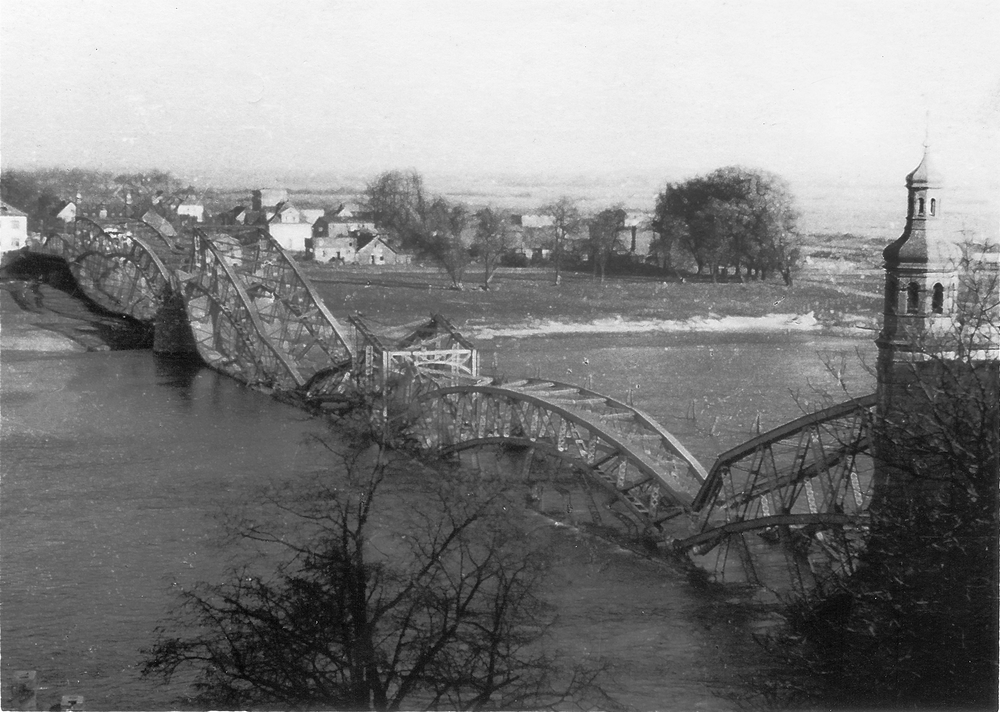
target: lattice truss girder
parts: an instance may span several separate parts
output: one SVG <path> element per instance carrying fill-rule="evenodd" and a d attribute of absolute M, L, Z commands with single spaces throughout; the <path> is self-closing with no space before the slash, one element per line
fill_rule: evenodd
<path fill-rule="evenodd" d="M 211 241 L 196 237 L 195 262 L 190 273 L 180 275 L 189 320 L 200 355 L 210 365 L 252 385 L 261 385 L 289 390 L 302 386 L 306 381 L 298 371 L 294 362 L 273 343 L 241 281 L 223 254 Z"/>
<path fill-rule="evenodd" d="M 77 222 L 73 235 L 52 235 L 46 242 L 46 250 L 64 258 L 84 292 L 101 306 L 117 313 L 126 314 L 143 321 L 153 321 L 170 286 L 170 271 L 162 262 L 147 241 L 127 229 L 105 228 L 91 221 L 82 219 Z"/>
<path fill-rule="evenodd" d="M 267 338 L 293 362 L 300 373 L 308 379 L 331 366 L 349 361 L 353 357 L 343 328 L 331 314 L 292 258 L 264 230 L 244 228 L 234 235 L 215 230 L 208 235 L 242 281 Z"/>
<path fill-rule="evenodd" d="M 687 511 L 692 498 L 684 489 L 675 486 L 680 480 L 677 473 L 688 471 L 692 466 L 675 453 L 655 461 L 622 435 L 611 431 L 587 413 L 551 403 L 535 395 L 498 386 L 477 385 L 447 388 L 424 395 L 411 430 L 425 448 L 446 451 L 505 441 L 535 446 L 573 463 L 576 468 L 613 495 L 615 501 L 623 505 L 640 529 L 649 530 L 659 527 L 664 521 Z"/>
<path fill-rule="evenodd" d="M 603 431 L 625 440 L 631 448 L 649 458 L 671 488 L 693 495 L 699 491 L 707 473 L 690 452 L 670 433 L 647 414 L 631 405 L 588 389 L 565 383 L 536 379 L 527 379 L 503 385 L 509 389 L 544 399 L 548 403 L 562 407 L 597 421 Z"/>
<path fill-rule="evenodd" d="M 858 471 L 858 456 L 868 450 L 869 436 L 866 414 L 859 411 L 844 419 L 812 424 L 782 440 L 759 447 L 745 458 L 725 466 L 721 495 L 707 512 L 725 512 L 727 521 L 779 514 L 800 513 L 836 513 L 859 514 L 866 510 L 870 494 L 870 475 L 863 486 Z"/>
<path fill-rule="evenodd" d="M 874 395 L 850 401 L 802 418 L 763 434 L 719 457 L 694 505 L 700 512 L 700 532 L 675 544 L 680 548 L 704 553 L 735 536 L 744 537 L 755 532 L 764 534 L 776 528 L 806 534 L 823 544 L 822 531 L 836 530 L 842 533 L 862 527 L 872 496 L 874 464 L 871 454 Z M 840 552 L 839 556 L 851 556 L 853 552 Z"/>

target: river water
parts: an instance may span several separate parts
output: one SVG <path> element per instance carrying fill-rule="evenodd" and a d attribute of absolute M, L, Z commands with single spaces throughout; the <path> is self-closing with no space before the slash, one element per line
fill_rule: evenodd
<path fill-rule="evenodd" d="M 217 545 L 219 509 L 253 487 L 302 475 L 327 465 L 312 436 L 327 435 L 325 424 L 210 370 L 140 352 L 50 353 L 4 349 L 2 356 L 2 498 L 0 502 L 0 606 L 4 680 L 16 669 L 37 669 L 40 710 L 67 694 L 83 694 L 88 709 L 169 709 L 181 691 L 139 678 L 138 663 L 177 587 L 222 578 L 231 554 Z M 553 642 L 574 656 L 605 656 L 623 685 L 618 697 L 639 709 L 734 710 L 741 675 L 754 674 L 758 656 L 741 591 L 704 585 L 677 566 L 647 558 L 571 528 L 551 524 L 556 566 L 550 577 L 547 594 L 559 613 Z M 496 343 L 498 368 L 542 372 L 620 395 L 629 382 L 662 383 L 662 387 L 639 389 L 633 398 L 693 446 L 701 457 L 739 439 L 757 412 L 766 411 L 765 428 L 799 414 L 787 391 L 824 375 L 817 351 L 854 352 L 853 339 L 792 336 L 744 337 L 658 337 L 570 340 L 560 354 L 589 349 L 589 378 L 569 356 L 553 365 L 541 338 Z M 707 411 L 721 405 L 719 421 Z M 767 405 L 780 397 L 778 411 Z"/>

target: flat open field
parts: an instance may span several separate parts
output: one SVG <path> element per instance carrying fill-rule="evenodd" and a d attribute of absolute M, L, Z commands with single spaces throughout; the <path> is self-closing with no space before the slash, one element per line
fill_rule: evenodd
<path fill-rule="evenodd" d="M 872 259 L 861 262 L 844 246 L 832 245 L 823 249 L 797 274 L 793 285 L 787 288 L 780 279 L 749 283 L 697 281 L 689 277 L 685 282 L 647 277 L 609 276 L 603 283 L 586 273 L 564 271 L 562 284 L 555 287 L 551 269 L 500 269 L 487 292 L 479 288 L 483 274 L 475 266 L 465 273 L 464 291 L 449 289 L 450 281 L 442 271 L 429 267 L 372 268 L 360 266 L 340 266 L 306 263 L 306 272 L 338 319 L 360 313 L 378 331 L 395 336 L 399 328 L 439 311 L 461 329 L 474 333 L 483 329 L 536 324 L 540 321 L 583 323 L 612 319 L 628 322 L 656 319 L 682 321 L 697 317 L 762 317 L 771 314 L 813 315 L 823 326 L 873 325 L 881 309 L 882 274 Z"/>

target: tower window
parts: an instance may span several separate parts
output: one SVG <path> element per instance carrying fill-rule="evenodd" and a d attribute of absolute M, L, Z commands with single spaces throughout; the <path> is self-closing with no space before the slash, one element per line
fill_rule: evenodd
<path fill-rule="evenodd" d="M 898 282 L 895 276 L 889 275 L 886 282 L 886 303 L 891 309 L 892 313 L 896 313 L 898 306 Z"/>
<path fill-rule="evenodd" d="M 931 197 L 930 204 L 930 215 L 935 217 L 936 213 L 936 199 L 932 198 Z"/>
<path fill-rule="evenodd" d="M 908 286 L 907 291 L 907 314 L 915 314 L 919 312 L 919 305 L 920 291 L 919 284 L 915 282 L 911 282 Z"/>
<path fill-rule="evenodd" d="M 936 283 L 933 288 L 932 299 L 932 313 L 939 314 L 943 312 L 944 298 L 944 289 L 941 283 Z"/>
<path fill-rule="evenodd" d="M 925 215 L 925 199 L 921 197 L 918 200 L 918 215 Z"/>

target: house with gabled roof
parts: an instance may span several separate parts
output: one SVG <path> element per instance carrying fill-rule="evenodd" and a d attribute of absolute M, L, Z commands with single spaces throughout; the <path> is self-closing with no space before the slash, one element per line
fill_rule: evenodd
<path fill-rule="evenodd" d="M 379 234 L 363 231 L 354 231 L 347 235 L 338 235 L 314 237 L 307 252 L 316 262 L 335 262 L 350 264 L 375 266 L 399 264 L 408 264 L 411 256 L 393 249 Z"/>
<path fill-rule="evenodd" d="M 401 264 L 409 262 L 408 258 L 394 250 L 383 238 L 377 235 L 368 235 L 363 238 L 360 238 L 355 256 L 356 264 L 383 265 Z"/>
<path fill-rule="evenodd" d="M 292 203 L 287 201 L 275 207 L 274 211 L 268 210 L 269 223 L 273 224 L 277 223 L 290 224 L 298 224 L 303 222 L 301 211 Z"/>
<path fill-rule="evenodd" d="M 77 203 L 71 200 L 61 200 L 55 207 L 52 212 L 53 217 L 66 223 L 70 223 L 76 221 L 77 211 Z"/>

